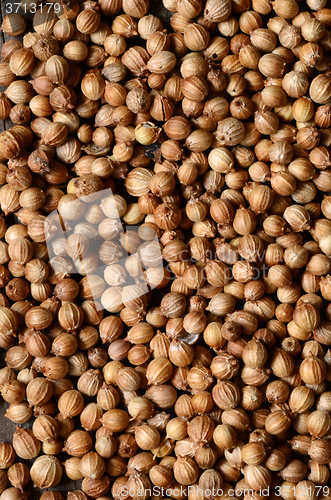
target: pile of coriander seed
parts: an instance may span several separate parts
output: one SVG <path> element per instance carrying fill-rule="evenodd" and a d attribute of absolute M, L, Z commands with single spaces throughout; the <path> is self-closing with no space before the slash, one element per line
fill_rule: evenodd
<path fill-rule="evenodd" d="M 0 389 L 5 415 L 17 428 L 0 446 L 0 500 L 26 500 L 34 487 L 40 490 L 42 500 L 157 500 L 162 497 L 177 500 L 331 500 L 331 195 L 331 27 L 331 8 L 329 0 L 196 0 L 143 0 L 22 0 L 20 10 L 6 14 L 1 28 L 5 38 L 0 55 L 0 118 L 6 125 L 0 137 L 0 345 L 4 360 L 0 370 Z M 68 490 L 68 481 L 75 481 L 76 489 Z"/>

